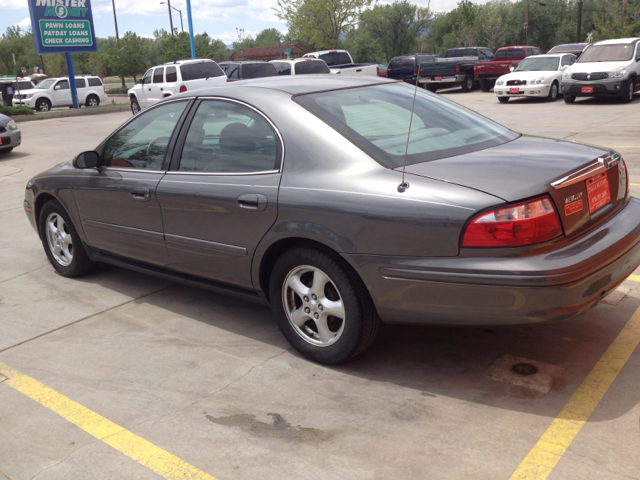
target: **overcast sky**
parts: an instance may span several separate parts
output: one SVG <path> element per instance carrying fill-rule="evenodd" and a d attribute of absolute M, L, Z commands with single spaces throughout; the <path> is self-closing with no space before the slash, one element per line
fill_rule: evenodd
<path fill-rule="evenodd" d="M 266 28 L 276 28 L 281 31 L 286 30 L 286 24 L 278 19 L 272 10 L 277 4 L 277 0 L 191 0 L 195 33 L 207 32 L 211 37 L 220 39 L 228 45 L 237 39 L 236 28 L 245 28 L 245 34 L 254 34 Z M 162 28 L 169 30 L 169 21 L 166 3 L 162 5 L 159 0 L 115 0 L 120 36 L 130 30 L 142 36 L 151 36 L 154 30 Z M 30 25 L 28 6 L 27 0 L 0 0 L 0 33 L 4 33 L 8 27 L 17 24 L 24 28 Z M 97 37 L 115 36 L 112 0 L 92 0 L 95 30 Z M 458 0 L 433 0 L 430 7 L 435 11 L 447 11 L 455 8 Z M 185 32 L 188 30 L 186 10 L 186 0 L 173 0 L 172 6 L 182 11 Z M 173 10 L 174 27 L 180 28 L 180 14 Z M 415 3 L 427 7 L 427 1 L 419 0 Z M 489 0 L 477 0 L 477 3 L 485 3 Z"/>

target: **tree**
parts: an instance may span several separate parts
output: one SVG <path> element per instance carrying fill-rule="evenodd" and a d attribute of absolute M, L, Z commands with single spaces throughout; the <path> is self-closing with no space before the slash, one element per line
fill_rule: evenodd
<path fill-rule="evenodd" d="M 400 0 L 392 4 L 376 5 L 372 9 L 363 11 L 360 17 L 360 23 L 359 27 L 369 31 L 373 39 L 377 39 L 379 44 L 383 51 L 387 61 L 396 56 L 408 53 L 414 53 L 417 48 L 416 41 L 420 33 L 424 30 L 425 22 L 428 16 L 428 10 L 412 4 L 405 0 Z"/>
<path fill-rule="evenodd" d="M 115 74 L 121 77 L 127 77 L 132 76 L 136 82 L 137 80 L 136 76 L 145 70 L 145 61 L 147 54 L 147 50 L 145 42 L 133 32 L 128 31 L 117 43 L 108 50 L 107 54 L 108 60 L 108 64 Z"/>
<path fill-rule="evenodd" d="M 289 28 L 289 35 L 317 48 L 337 48 L 342 35 L 355 26 L 364 8 L 371 6 L 372 0 L 278 0 L 278 7 L 273 9 L 279 18 L 286 21 Z"/>

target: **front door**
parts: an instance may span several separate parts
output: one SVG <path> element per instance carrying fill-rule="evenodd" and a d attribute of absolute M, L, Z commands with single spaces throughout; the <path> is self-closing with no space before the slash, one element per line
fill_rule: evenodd
<path fill-rule="evenodd" d="M 148 95 L 147 100 L 148 104 L 152 104 L 157 102 L 162 99 L 164 82 L 164 67 L 157 67 L 154 71 L 151 84 L 147 86 L 147 91 Z"/>
<path fill-rule="evenodd" d="M 170 140 L 189 101 L 181 100 L 150 109 L 134 117 L 106 141 L 101 152 L 101 168 L 80 170 L 74 192 L 84 231 L 90 246 L 115 255 L 160 265 L 168 264 L 168 257 L 163 236 L 162 216 L 156 195 L 156 187 L 165 173 L 165 158 Z"/>
<path fill-rule="evenodd" d="M 141 87 L 139 91 L 139 100 L 141 108 L 144 108 L 150 105 L 151 91 L 153 73 L 153 69 L 149 69 L 145 74 L 143 78 Z"/>
<path fill-rule="evenodd" d="M 158 186 L 157 195 L 163 214 L 165 238 L 172 268 L 182 272 L 246 288 L 253 288 L 250 273 L 253 254 L 259 242 L 276 220 L 282 146 L 281 140 L 268 120 L 252 108 L 231 101 L 208 99 L 200 102 L 185 139 L 178 165 L 165 175 Z"/>
<path fill-rule="evenodd" d="M 53 96 L 54 103 L 53 106 L 65 106 L 72 105 L 71 93 L 69 84 L 69 80 L 60 80 L 54 87 L 52 96 Z"/>

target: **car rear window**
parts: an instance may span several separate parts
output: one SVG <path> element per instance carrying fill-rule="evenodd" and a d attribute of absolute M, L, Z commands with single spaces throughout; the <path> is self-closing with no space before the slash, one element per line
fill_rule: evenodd
<path fill-rule="evenodd" d="M 519 49 L 513 48 L 515 49 L 501 49 L 497 51 L 495 55 L 495 59 L 510 58 L 525 58 L 525 53 L 523 49 Z"/>
<path fill-rule="evenodd" d="M 214 62 L 211 61 L 205 62 L 186 64 L 180 66 L 181 75 L 183 81 L 202 79 L 213 77 L 223 76 L 225 74 L 220 67 Z"/>
<path fill-rule="evenodd" d="M 473 48 L 462 48 L 458 49 L 454 49 L 448 50 L 445 54 L 445 58 L 454 58 L 470 56 L 478 56 L 477 49 Z"/>
<path fill-rule="evenodd" d="M 103 85 L 101 80 L 98 78 L 89 78 L 88 81 L 88 85 L 91 86 L 101 86 Z"/>
<path fill-rule="evenodd" d="M 415 101 L 415 113 L 411 122 L 411 112 L 415 89 L 403 83 L 398 83 L 323 92 L 296 96 L 295 100 L 330 125 L 381 164 L 389 168 L 402 166 L 406 147 L 410 121 L 412 126 L 408 145 L 407 164 L 415 164 L 468 153 L 499 145 L 518 138 L 518 134 L 455 103 L 433 94 L 418 89 Z"/>
<path fill-rule="evenodd" d="M 415 60 L 413 56 L 405 56 L 393 58 L 389 64 L 389 69 L 410 68 L 414 69 L 415 63 L 414 65 Z"/>
<path fill-rule="evenodd" d="M 259 78 L 273 76 L 277 76 L 278 74 L 273 64 L 267 63 L 257 63 L 255 64 L 244 64 L 242 67 L 242 79 L 248 79 Z"/>
<path fill-rule="evenodd" d="M 319 60 L 317 61 L 309 61 L 299 62 L 295 64 L 295 75 L 314 74 L 330 74 L 330 69 L 324 61 Z"/>

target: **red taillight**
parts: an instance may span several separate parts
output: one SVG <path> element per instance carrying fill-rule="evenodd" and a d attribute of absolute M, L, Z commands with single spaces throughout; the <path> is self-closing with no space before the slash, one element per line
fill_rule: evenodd
<path fill-rule="evenodd" d="M 417 75 L 418 71 L 417 68 L 414 68 L 413 74 L 416 75 Z"/>
<path fill-rule="evenodd" d="M 462 242 L 462 247 L 510 247 L 530 245 L 540 243 L 555 238 L 563 233 L 558 215 L 551 201 L 547 196 L 529 201 L 499 208 L 487 213 L 483 213 L 469 224 L 464 232 Z"/>
<path fill-rule="evenodd" d="M 460 65 L 456 65 L 455 69 L 456 73 L 459 73 L 460 71 Z"/>
<path fill-rule="evenodd" d="M 187 91 L 187 87 L 185 85 L 181 85 L 183 86 L 180 86 L 179 92 L 182 93 Z"/>
<path fill-rule="evenodd" d="M 103 84 L 103 88 L 105 95 L 107 93 L 106 90 L 106 88 Z"/>
<path fill-rule="evenodd" d="M 377 68 L 377 76 L 381 76 L 380 73 L 380 69 L 379 67 L 375 67 Z"/>

